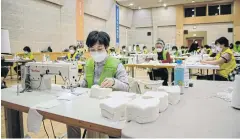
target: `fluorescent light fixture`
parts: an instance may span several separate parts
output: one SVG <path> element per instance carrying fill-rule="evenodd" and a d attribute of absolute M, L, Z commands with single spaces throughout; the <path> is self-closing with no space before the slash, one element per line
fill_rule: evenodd
<path fill-rule="evenodd" d="M 129 6 L 133 6 L 135 4 L 131 3 L 130 2 Z"/>
<path fill-rule="evenodd" d="M 141 9 L 141 7 L 138 7 L 138 9 Z"/>
<path fill-rule="evenodd" d="M 192 3 L 196 3 L 194 2 L 196 1 L 192 0 Z"/>
<path fill-rule="evenodd" d="M 162 5 L 165 7 L 168 5 L 165 3 Z"/>

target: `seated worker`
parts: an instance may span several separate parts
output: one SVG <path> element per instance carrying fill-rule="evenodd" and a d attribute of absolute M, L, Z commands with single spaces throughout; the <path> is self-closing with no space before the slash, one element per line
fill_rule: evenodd
<path fill-rule="evenodd" d="M 204 50 L 204 47 L 203 46 L 199 46 L 196 52 L 199 54 L 203 54 Z"/>
<path fill-rule="evenodd" d="M 92 31 L 88 36 L 86 41 L 86 45 L 88 46 L 90 54 L 91 54 L 92 58 L 87 61 L 86 64 L 86 68 L 84 76 L 84 79 L 81 81 L 80 86 L 83 87 L 91 88 L 92 86 L 97 84 L 104 88 L 111 88 L 115 91 L 123 91 L 128 92 L 129 88 L 128 80 L 128 76 L 126 71 L 124 67 L 119 60 L 113 57 L 109 56 L 108 57 L 107 50 L 109 46 L 110 40 L 110 39 L 109 35 L 105 32 Z M 68 126 L 68 137 L 71 138 L 81 138 L 81 132 L 80 128 L 76 127 Z"/>
<path fill-rule="evenodd" d="M 179 52 L 177 47 L 175 46 L 172 47 L 172 52 L 175 57 L 179 57 L 181 54 Z"/>
<path fill-rule="evenodd" d="M 212 55 L 212 50 L 210 46 L 208 45 L 204 45 L 204 53 L 210 55 L 208 56 Z"/>
<path fill-rule="evenodd" d="M 164 48 L 165 44 L 164 41 L 160 40 L 155 44 L 155 46 L 157 53 L 158 57 L 158 61 L 161 63 L 171 63 L 172 61 L 171 57 L 170 56 L 169 52 L 165 51 Z M 168 72 L 166 68 L 164 68 L 159 69 L 152 69 L 152 71 L 150 72 L 148 72 L 150 79 L 151 80 L 159 80 L 156 78 L 160 77 L 162 81 L 163 80 L 164 80 L 163 85 L 166 86 L 168 85 Z"/>
<path fill-rule="evenodd" d="M 109 50 L 109 55 L 112 56 L 116 56 L 116 51 L 114 47 L 111 47 Z"/>
<path fill-rule="evenodd" d="M 156 47 L 152 47 L 152 52 L 153 54 L 157 54 L 157 52 L 155 48 Z"/>
<path fill-rule="evenodd" d="M 143 46 L 143 54 L 148 54 L 148 51 L 146 46 Z"/>
<path fill-rule="evenodd" d="M 29 46 L 26 46 L 23 48 L 24 54 L 22 58 L 26 60 L 34 60 L 34 57 L 32 53 L 31 54 L 31 50 Z M 19 78 L 19 81 L 21 79 L 20 75 L 21 77 L 21 65 L 16 65 L 18 66 L 14 67 L 15 72 L 18 74 Z"/>
<path fill-rule="evenodd" d="M 79 53 L 80 57 L 83 56 L 86 51 L 86 48 L 85 50 L 84 45 L 82 45 L 78 44 L 77 47 L 77 52 Z"/>
<path fill-rule="evenodd" d="M 236 41 L 236 42 L 233 49 L 234 49 L 235 52 L 240 53 L 240 41 Z"/>
<path fill-rule="evenodd" d="M 181 46 L 181 51 L 182 55 L 185 55 L 187 52 L 187 48 L 185 46 Z"/>
<path fill-rule="evenodd" d="M 136 45 L 136 53 L 141 53 L 141 50 L 139 45 Z"/>
<path fill-rule="evenodd" d="M 123 46 L 122 47 L 120 54 L 123 55 L 127 56 L 128 52 L 127 54 L 126 46 L 125 45 Z"/>
<path fill-rule="evenodd" d="M 70 45 L 69 48 L 69 52 L 66 57 L 65 59 L 69 61 L 79 61 L 81 57 L 78 51 L 77 52 L 77 48 L 73 45 Z M 79 73 L 82 72 L 83 66 L 80 64 L 78 64 L 78 71 Z"/>
<path fill-rule="evenodd" d="M 2 55 L 1 58 L 1 89 L 7 88 L 6 83 L 4 80 L 7 76 L 9 71 L 9 67 L 8 66 L 4 66 L 4 64 L 3 64 L 5 60 L 5 59 Z"/>
<path fill-rule="evenodd" d="M 215 80 L 220 81 L 229 81 L 234 80 L 235 73 L 234 73 L 236 69 L 237 65 L 236 66 L 236 61 L 232 51 L 229 48 L 229 40 L 224 37 L 222 37 L 217 40 L 216 41 L 217 46 L 216 47 L 219 53 L 216 56 L 216 57 L 211 60 L 207 61 L 201 61 L 202 64 L 205 64 L 218 65 L 220 66 L 220 70 L 218 70 L 216 75 L 215 76 Z M 199 76 L 198 79 L 202 79 L 213 80 L 213 75 L 209 75 L 205 76 Z"/>

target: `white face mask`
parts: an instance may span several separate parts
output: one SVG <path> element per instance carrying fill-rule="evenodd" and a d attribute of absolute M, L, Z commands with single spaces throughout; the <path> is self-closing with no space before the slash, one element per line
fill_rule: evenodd
<path fill-rule="evenodd" d="M 28 51 L 24 51 L 25 54 L 28 54 Z"/>
<path fill-rule="evenodd" d="M 107 52 L 105 51 L 101 51 L 103 52 L 90 52 L 91 55 L 95 62 L 102 62 L 107 56 Z"/>
<path fill-rule="evenodd" d="M 222 48 L 219 46 L 216 47 L 216 48 L 218 52 L 222 52 Z"/>
<path fill-rule="evenodd" d="M 70 53 L 73 54 L 76 52 L 73 50 L 69 50 Z"/>
<path fill-rule="evenodd" d="M 156 52 L 162 52 L 162 50 L 164 49 L 160 48 L 155 49 L 158 51 Z"/>

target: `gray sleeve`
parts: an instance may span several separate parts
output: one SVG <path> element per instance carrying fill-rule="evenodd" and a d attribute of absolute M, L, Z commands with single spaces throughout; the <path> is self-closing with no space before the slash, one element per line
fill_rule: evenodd
<path fill-rule="evenodd" d="M 114 79 L 115 81 L 115 83 L 113 87 L 114 91 L 123 91 L 127 92 L 129 91 L 129 87 L 128 76 L 126 71 L 125 68 L 121 62 L 118 66 L 116 76 Z"/>

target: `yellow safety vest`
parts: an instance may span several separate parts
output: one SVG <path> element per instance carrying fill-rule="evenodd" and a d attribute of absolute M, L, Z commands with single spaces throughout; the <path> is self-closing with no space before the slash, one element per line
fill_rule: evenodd
<path fill-rule="evenodd" d="M 223 77 L 228 78 L 228 75 L 235 69 L 237 65 L 236 66 L 236 61 L 232 51 L 228 48 L 229 49 L 227 49 L 223 52 L 217 54 L 216 57 L 217 60 L 221 58 L 221 54 L 222 55 L 226 53 L 230 54 L 231 56 L 231 61 L 227 62 L 229 63 L 224 63 L 220 65 L 220 70 L 217 71 L 217 74 Z"/>
<path fill-rule="evenodd" d="M 68 60 L 72 61 L 76 61 L 76 57 L 78 53 L 79 52 L 75 52 L 72 57 L 71 53 L 68 53 L 67 57 L 68 55 Z M 82 64 L 78 64 L 78 69 L 83 69 L 83 68 Z"/>
<path fill-rule="evenodd" d="M 31 52 L 27 54 L 24 54 L 23 57 L 24 59 L 29 58 L 27 59 L 33 60 L 34 58 L 33 54 Z"/>

